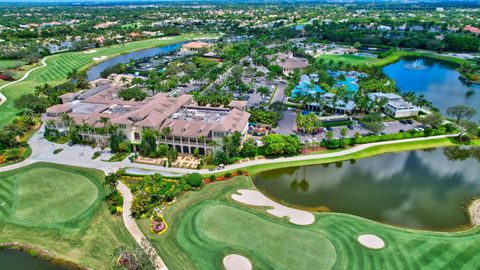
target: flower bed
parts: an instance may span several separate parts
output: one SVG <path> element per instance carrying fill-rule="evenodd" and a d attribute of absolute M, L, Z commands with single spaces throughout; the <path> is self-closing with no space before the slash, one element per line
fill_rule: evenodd
<path fill-rule="evenodd" d="M 165 232 L 168 228 L 168 226 L 166 222 L 162 216 L 158 214 L 154 216 L 152 216 L 151 220 L 151 224 L 150 228 L 152 233 L 158 235 L 160 235 Z"/>
<path fill-rule="evenodd" d="M 209 184 L 213 182 L 216 182 L 225 181 L 237 176 L 247 176 L 249 175 L 248 171 L 238 170 L 237 171 L 231 172 L 227 172 L 222 175 L 210 175 L 210 177 L 206 178 L 203 179 L 204 184 Z"/>

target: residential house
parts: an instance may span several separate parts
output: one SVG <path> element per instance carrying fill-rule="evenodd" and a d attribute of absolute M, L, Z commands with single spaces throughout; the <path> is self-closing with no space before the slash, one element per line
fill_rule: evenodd
<path fill-rule="evenodd" d="M 190 42 L 182 45 L 181 48 L 182 51 L 198 51 L 202 49 L 207 49 L 208 51 L 211 47 L 213 45 L 208 43 L 197 41 L 193 41 L 195 42 Z"/>
<path fill-rule="evenodd" d="M 420 113 L 420 108 L 406 101 L 400 96 L 396 94 L 392 93 L 372 93 L 368 95 L 370 99 L 378 101 L 386 98 L 387 102 L 383 108 L 383 111 L 387 114 L 395 118 L 399 118 L 416 116 Z"/>
<path fill-rule="evenodd" d="M 298 70 L 299 71 L 303 72 L 303 71 L 309 64 L 307 59 L 298 57 L 294 57 L 292 53 L 291 52 L 287 54 L 283 53 L 277 53 L 267 58 L 275 64 L 281 67 L 284 74 L 288 75 Z"/>

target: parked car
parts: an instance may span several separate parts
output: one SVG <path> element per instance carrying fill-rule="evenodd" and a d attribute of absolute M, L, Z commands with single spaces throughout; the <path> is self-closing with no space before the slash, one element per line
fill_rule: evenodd
<path fill-rule="evenodd" d="M 405 121 L 409 124 L 413 124 L 413 121 L 409 119 Z"/>
<path fill-rule="evenodd" d="M 326 129 L 329 131 L 333 131 L 332 127 L 327 127 Z"/>
<path fill-rule="evenodd" d="M 408 124 L 407 121 L 408 120 L 403 119 L 399 121 L 401 123 L 405 125 Z"/>
<path fill-rule="evenodd" d="M 354 130 L 354 127 L 351 125 L 350 125 L 346 127 L 349 128 L 347 129 Z"/>

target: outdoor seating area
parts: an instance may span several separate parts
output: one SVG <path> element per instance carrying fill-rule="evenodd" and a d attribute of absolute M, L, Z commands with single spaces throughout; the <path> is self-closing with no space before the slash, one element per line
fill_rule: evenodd
<path fill-rule="evenodd" d="M 192 156 L 193 155 L 179 155 L 177 159 L 178 160 L 172 161 L 171 165 L 172 167 L 181 168 L 196 169 L 199 165 L 201 162 L 200 158 Z M 138 156 L 133 162 L 151 165 L 162 166 L 164 166 L 167 160 L 165 157 L 153 158 Z"/>
<path fill-rule="evenodd" d="M 192 156 L 193 155 L 179 155 L 176 161 L 172 162 L 172 167 L 185 168 L 196 169 L 199 165 L 201 163 L 200 158 Z"/>

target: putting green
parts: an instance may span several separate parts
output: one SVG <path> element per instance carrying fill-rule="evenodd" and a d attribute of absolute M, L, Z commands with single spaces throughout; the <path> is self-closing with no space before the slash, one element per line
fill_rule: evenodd
<path fill-rule="evenodd" d="M 80 174 L 64 168 L 55 168 L 54 166 L 46 165 L 44 166 L 32 166 L 10 172 L 7 174 L 0 174 L 0 198 L 3 199 L 0 203 L 0 212 L 5 213 L 9 221 L 13 221 L 18 223 L 32 225 L 48 225 L 65 222 L 76 218 L 87 212 L 89 208 L 93 206 L 99 198 L 99 190 L 96 184 L 91 180 L 87 174 Z"/>
<path fill-rule="evenodd" d="M 284 269 L 310 269 L 313 264 L 320 269 L 329 269 L 335 264 L 336 251 L 330 241 L 321 234 L 303 230 L 299 226 L 291 227 L 267 218 L 251 214 L 247 211 L 227 205 L 214 205 L 203 210 L 199 216 L 201 227 L 207 237 L 218 242 L 222 242 L 231 247 L 239 246 L 247 249 L 248 252 L 269 262 L 270 266 L 280 267 Z"/>
<path fill-rule="evenodd" d="M 9 242 L 17 242 L 31 245 L 35 247 L 48 250 L 56 257 L 81 264 L 89 269 L 107 270 L 114 269 L 116 262 L 114 254 L 115 249 L 119 247 L 133 247 L 135 242 L 124 226 L 121 216 L 112 216 L 102 199 L 109 190 L 104 185 L 104 173 L 98 170 L 47 163 L 36 163 L 22 168 L 0 173 L 0 243 Z"/>
<path fill-rule="evenodd" d="M 88 209 L 95 201 L 98 195 L 97 187 L 87 178 L 81 175 L 55 169 L 47 168 L 40 168 L 33 171 L 29 170 L 18 175 L 17 191 L 18 201 L 15 213 L 15 217 L 19 220 L 27 222 L 48 224 L 67 221 L 77 216 Z"/>

